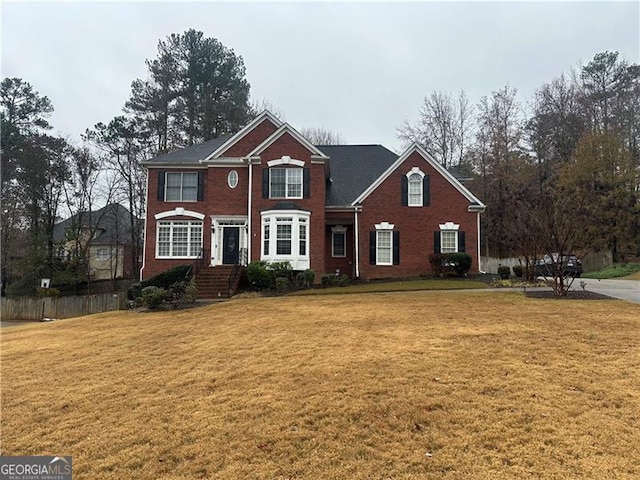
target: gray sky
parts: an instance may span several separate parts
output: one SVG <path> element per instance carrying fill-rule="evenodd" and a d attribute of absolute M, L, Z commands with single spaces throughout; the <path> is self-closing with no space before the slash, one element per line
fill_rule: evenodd
<path fill-rule="evenodd" d="M 49 97 L 56 109 L 51 119 L 55 132 L 78 140 L 81 133 L 98 122 L 107 122 L 120 113 L 134 79 L 146 77 L 145 59 L 155 58 L 158 40 L 192 27 L 218 39 L 243 57 L 254 100 L 267 99 L 284 113 L 287 121 L 295 127 L 323 127 L 341 133 L 348 143 L 380 143 L 395 150 L 400 147 L 395 130 L 405 119 L 415 122 L 423 97 L 433 91 L 458 91 L 463 88 L 473 103 L 507 84 L 517 88 L 524 107 L 537 87 L 603 51 L 619 51 L 629 62 L 639 62 L 640 12 L 639 2 L 611 3 L 184 3 L 2 3 L 2 77 L 19 77 L 31 83 L 40 93 Z"/>

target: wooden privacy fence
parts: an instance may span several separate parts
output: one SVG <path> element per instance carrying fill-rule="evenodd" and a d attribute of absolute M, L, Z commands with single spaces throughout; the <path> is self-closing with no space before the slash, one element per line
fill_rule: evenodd
<path fill-rule="evenodd" d="M 80 316 L 109 311 L 125 309 L 126 303 L 126 292 L 118 292 L 120 293 L 99 294 L 83 296 L 70 296 L 55 298 L 37 298 L 29 297 L 1 298 L 1 319 L 6 320 L 40 320 L 44 317 L 60 319 Z"/>

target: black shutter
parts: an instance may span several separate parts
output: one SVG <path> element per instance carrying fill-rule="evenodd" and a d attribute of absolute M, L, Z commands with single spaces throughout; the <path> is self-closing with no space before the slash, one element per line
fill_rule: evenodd
<path fill-rule="evenodd" d="M 399 265 L 400 263 L 400 238 L 399 231 L 393 231 L 393 264 L 395 265 Z"/>
<path fill-rule="evenodd" d="M 197 201 L 203 201 L 204 199 L 204 172 L 198 172 L 198 178 L 197 197 Z"/>
<path fill-rule="evenodd" d="M 166 172 L 164 171 L 158 171 L 157 200 L 160 201 L 164 201 L 165 199 L 165 176 Z"/>
<path fill-rule="evenodd" d="M 370 231 L 370 246 L 369 244 L 370 250 L 370 264 L 375 265 L 376 263 L 376 231 L 374 230 L 375 231 Z"/>
<path fill-rule="evenodd" d="M 408 204 L 408 178 L 404 174 L 401 178 L 401 205 L 403 206 L 407 206 Z"/>
<path fill-rule="evenodd" d="M 434 253 L 441 253 L 441 252 L 440 231 L 434 231 L 434 242 L 433 240 L 434 246 Z"/>
<path fill-rule="evenodd" d="M 466 251 L 465 238 L 465 232 L 463 231 L 459 231 L 458 234 L 458 252 L 464 252 Z"/>
<path fill-rule="evenodd" d="M 269 198 L 269 169 L 266 168 L 262 170 L 262 198 Z"/>
<path fill-rule="evenodd" d="M 429 175 L 425 175 L 423 179 L 423 206 L 429 206 L 430 204 L 430 179 Z"/>
<path fill-rule="evenodd" d="M 303 171 L 303 198 L 310 198 L 310 169 L 308 168 L 304 168 Z"/>

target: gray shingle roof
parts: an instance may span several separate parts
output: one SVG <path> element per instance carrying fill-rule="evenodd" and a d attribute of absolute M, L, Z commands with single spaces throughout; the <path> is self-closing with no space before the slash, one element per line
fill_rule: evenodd
<path fill-rule="evenodd" d="M 82 212 L 60 222 L 54 225 L 53 232 L 53 239 L 54 243 L 66 243 L 67 229 L 74 228 L 74 224 L 82 224 L 84 228 L 88 228 L 89 224 L 89 218 L 93 229 L 95 229 L 96 237 L 91 241 L 92 245 L 131 244 L 131 227 L 129 215 L 129 210 L 119 204 L 114 203 L 92 212 L 90 217 L 88 212 Z M 139 228 L 142 228 L 143 222 L 138 219 Z"/>
<path fill-rule="evenodd" d="M 388 168 L 398 159 L 397 155 L 381 145 L 333 145 L 329 146 L 316 146 L 323 152 L 330 157 L 331 179 L 327 186 L 327 193 L 326 206 L 344 206 L 349 205 L 365 190 Z"/>
<path fill-rule="evenodd" d="M 152 158 L 144 162 L 146 164 L 165 164 L 169 163 L 182 164 L 193 164 L 203 160 L 222 145 L 230 139 L 232 135 L 224 135 L 220 137 L 201 143 L 192 145 L 175 151 Z"/>

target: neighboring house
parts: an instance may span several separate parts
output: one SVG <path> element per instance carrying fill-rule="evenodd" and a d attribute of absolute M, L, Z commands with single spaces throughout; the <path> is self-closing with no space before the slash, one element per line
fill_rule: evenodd
<path fill-rule="evenodd" d="M 133 271 L 134 266 L 133 255 L 135 250 L 132 245 L 131 223 L 129 210 L 122 206 L 114 203 L 106 206 L 96 211 L 79 213 L 54 225 L 53 234 L 54 243 L 58 245 L 60 259 L 70 259 L 78 248 L 83 249 L 89 244 L 89 249 L 87 254 L 90 280 L 102 280 L 116 278 L 134 278 L 138 273 Z M 142 228 L 141 220 L 136 219 L 137 228 Z"/>
<path fill-rule="evenodd" d="M 289 261 L 295 270 L 314 269 L 317 282 L 323 273 L 341 273 L 353 278 L 372 279 L 387 277 L 407 277 L 430 273 L 429 254 L 436 252 L 468 252 L 473 260 L 472 271 L 479 271 L 479 216 L 486 206 L 423 149 L 414 144 L 399 156 L 379 145 L 350 145 L 314 146 L 292 127 L 265 111 L 235 135 L 220 138 L 144 161 L 148 174 L 144 259 L 141 277 L 148 278 L 175 265 L 205 260 L 198 271 L 219 271 L 223 277 L 230 274 L 227 266 L 261 260 L 270 262 Z"/>

